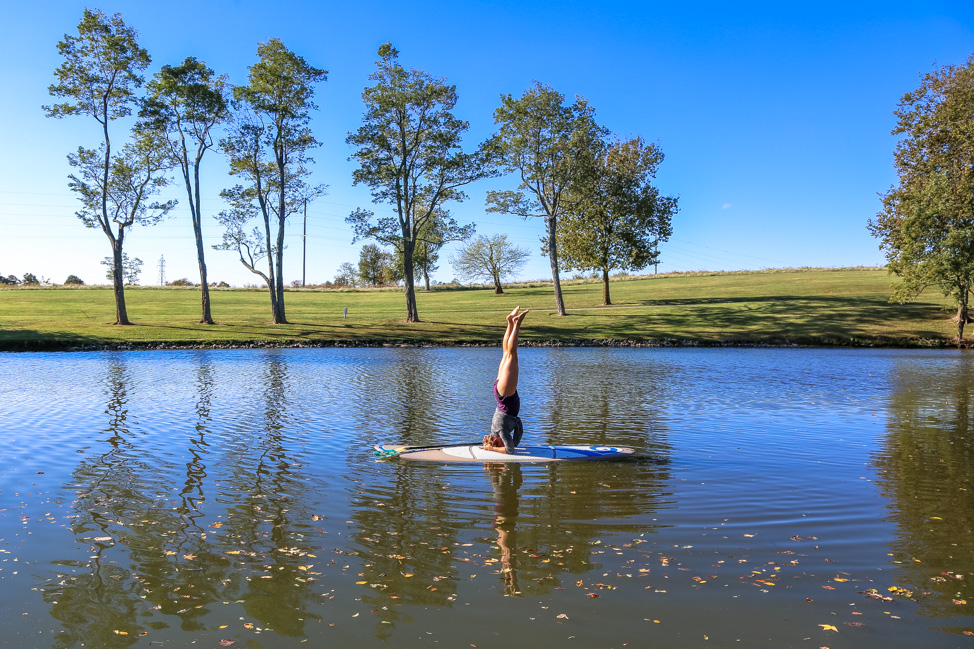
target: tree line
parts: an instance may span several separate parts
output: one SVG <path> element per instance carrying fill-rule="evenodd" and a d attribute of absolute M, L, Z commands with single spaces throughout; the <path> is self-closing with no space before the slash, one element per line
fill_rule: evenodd
<path fill-rule="evenodd" d="M 441 247 L 450 242 L 466 242 L 451 261 L 462 276 L 490 281 L 500 293 L 502 278 L 518 269 L 527 252 L 496 236 L 473 239 L 475 224 L 459 224 L 449 213 L 449 204 L 467 199 L 464 187 L 479 180 L 512 173 L 520 182 L 513 190 L 488 192 L 487 210 L 545 221 L 542 252 L 549 257 L 558 314 L 565 315 L 559 279 L 560 267 L 602 272 L 605 303 L 610 303 L 608 277 L 611 270 L 637 270 L 657 261 L 659 243 L 668 239 L 678 199 L 661 195 L 652 183 L 663 156 L 658 146 L 638 137 L 623 141 L 595 122 L 594 111 L 581 97 L 569 104 L 560 92 L 537 82 L 519 98 L 504 94 L 494 116 L 499 131 L 469 151 L 461 141 L 470 124 L 452 114 L 458 100 L 456 87 L 424 71 L 404 67 L 392 43 L 384 43 L 362 95 L 364 110 L 361 126 L 347 137 L 355 163 L 352 184 L 368 186 L 377 209 L 356 208 L 346 219 L 356 240 L 373 240 L 366 252 L 378 261 L 389 255 L 379 277 L 360 260 L 359 269 L 344 263 L 336 277 L 376 283 L 403 281 L 408 322 L 419 321 L 415 289 L 417 278 L 424 278 L 427 289 Z M 224 154 L 236 184 L 219 192 L 227 206 L 216 217 L 225 230 L 216 249 L 236 252 L 241 263 L 266 283 L 274 323 L 287 323 L 282 272 L 286 221 L 324 193 L 327 186 L 311 183 L 309 169 L 318 143 L 310 127 L 317 85 L 327 80 L 327 70 L 319 69 L 275 39 L 259 44 L 245 84 L 235 85 L 194 57 L 161 68 L 147 81 L 145 74 L 152 60 L 121 16 L 86 8 L 75 34 L 66 34 L 57 46 L 62 59 L 48 92 L 61 102 L 42 107 L 50 118 L 86 117 L 99 124 L 100 140 L 93 148 L 82 146 L 67 156 L 72 169 L 68 185 L 82 204 L 76 214 L 85 226 L 103 230 L 112 248 L 110 269 L 118 324 L 130 323 L 125 304 L 126 266 L 125 239 L 132 226 L 156 224 L 174 211 L 178 201 L 159 198 L 166 186 L 182 185 L 193 226 L 202 292 L 201 323 L 213 324 L 202 232 L 200 169 L 208 151 Z M 135 122 L 125 137 L 118 138 L 119 120 Z"/>

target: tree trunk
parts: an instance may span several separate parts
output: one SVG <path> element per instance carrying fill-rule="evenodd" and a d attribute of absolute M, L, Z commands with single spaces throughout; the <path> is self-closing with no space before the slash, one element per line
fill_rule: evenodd
<path fill-rule="evenodd" d="M 190 193 L 191 208 L 194 231 L 196 242 L 198 263 L 200 272 L 201 300 L 201 307 L 202 311 L 200 324 L 214 324 L 211 314 L 207 274 L 204 255 L 204 246 L 202 237 L 201 226 L 199 179 L 199 158 L 194 166 L 195 196 Z"/>
<path fill-rule="evenodd" d="M 609 269 L 604 267 L 603 269 L 603 306 L 610 306 L 611 304 L 610 296 L 609 277 Z"/>
<path fill-rule="evenodd" d="M 416 299 L 414 283 L 414 272 L 412 263 L 413 251 L 413 241 L 405 240 L 403 248 L 404 278 L 407 313 L 407 323 L 414 323 L 420 322 Z"/>
<path fill-rule="evenodd" d="M 274 311 L 274 324 L 288 324 L 285 311 L 283 272 L 284 227 L 285 225 L 284 212 L 285 206 L 282 198 L 278 220 L 277 247 L 274 254 L 275 260 L 276 271 L 274 279 L 276 284 L 276 299 Z"/>
<path fill-rule="evenodd" d="M 430 279 L 429 275 L 425 270 L 424 272 L 425 289 L 428 293 L 431 290 L 430 285 Z"/>
<path fill-rule="evenodd" d="M 122 241 L 120 236 L 113 243 L 113 285 L 116 308 L 116 325 L 131 325 L 130 321 L 128 320 L 124 294 L 124 279 L 122 263 Z"/>
<path fill-rule="evenodd" d="M 503 294 L 503 290 L 501 285 L 499 273 L 495 272 L 493 275 L 493 280 L 495 288 L 495 295 Z"/>
<path fill-rule="evenodd" d="M 566 312 L 563 300 L 560 283 L 559 272 L 557 257 L 557 250 L 556 231 L 557 217 L 547 217 L 546 221 L 548 232 L 548 242 L 549 258 L 552 274 L 557 314 L 560 316 L 565 316 Z"/>

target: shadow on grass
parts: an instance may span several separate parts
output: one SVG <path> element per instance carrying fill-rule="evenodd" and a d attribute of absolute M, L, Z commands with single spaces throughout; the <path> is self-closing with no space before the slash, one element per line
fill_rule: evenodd
<path fill-rule="evenodd" d="M 871 298 L 831 296 L 770 296 L 736 297 L 637 301 L 641 305 L 654 308 L 638 312 L 610 308 L 569 312 L 568 318 L 588 322 L 574 326 L 556 326 L 541 324 L 532 328 L 536 336 L 564 337 L 566 330 L 575 330 L 587 338 L 700 340 L 717 343 L 728 342 L 808 343 L 845 344 L 855 340 L 902 343 L 907 339 L 933 339 L 946 341 L 944 334 L 935 328 L 948 318 L 939 305 L 926 303 L 891 304 L 881 297 Z M 924 326 L 899 334 L 883 334 L 897 320 Z"/>
<path fill-rule="evenodd" d="M 0 351 L 47 351 L 58 350 L 81 346 L 104 344 L 106 341 L 79 334 L 66 332 L 42 332 L 26 329 L 14 329 L 0 328 Z"/>

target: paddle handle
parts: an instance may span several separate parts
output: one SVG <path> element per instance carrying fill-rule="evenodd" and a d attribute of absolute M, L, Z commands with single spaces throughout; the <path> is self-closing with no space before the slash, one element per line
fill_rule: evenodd
<path fill-rule="evenodd" d="M 378 457 L 392 457 L 411 452 L 422 450 L 438 448 L 443 448 L 457 446 L 478 446 L 482 444 L 482 441 L 474 442 L 456 442 L 432 445 L 399 446 L 387 449 L 380 450 L 376 449 L 373 454 Z"/>

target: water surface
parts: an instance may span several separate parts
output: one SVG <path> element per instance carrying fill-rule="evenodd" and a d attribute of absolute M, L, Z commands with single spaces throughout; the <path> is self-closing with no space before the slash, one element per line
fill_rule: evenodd
<path fill-rule="evenodd" d="M 383 349 L 0 354 L 0 410 L 4 424 L 0 460 L 0 625 L 4 648 L 170 646 L 290 647 L 305 644 L 368 647 L 678 646 L 683 647 L 970 647 L 974 630 L 974 438 L 974 355 L 951 351 L 723 349 L 523 349 L 521 381 L 526 441 L 623 445 L 638 449 L 634 461 L 501 466 L 429 465 L 374 460 L 372 443 L 476 441 L 488 426 L 499 349 Z"/>

